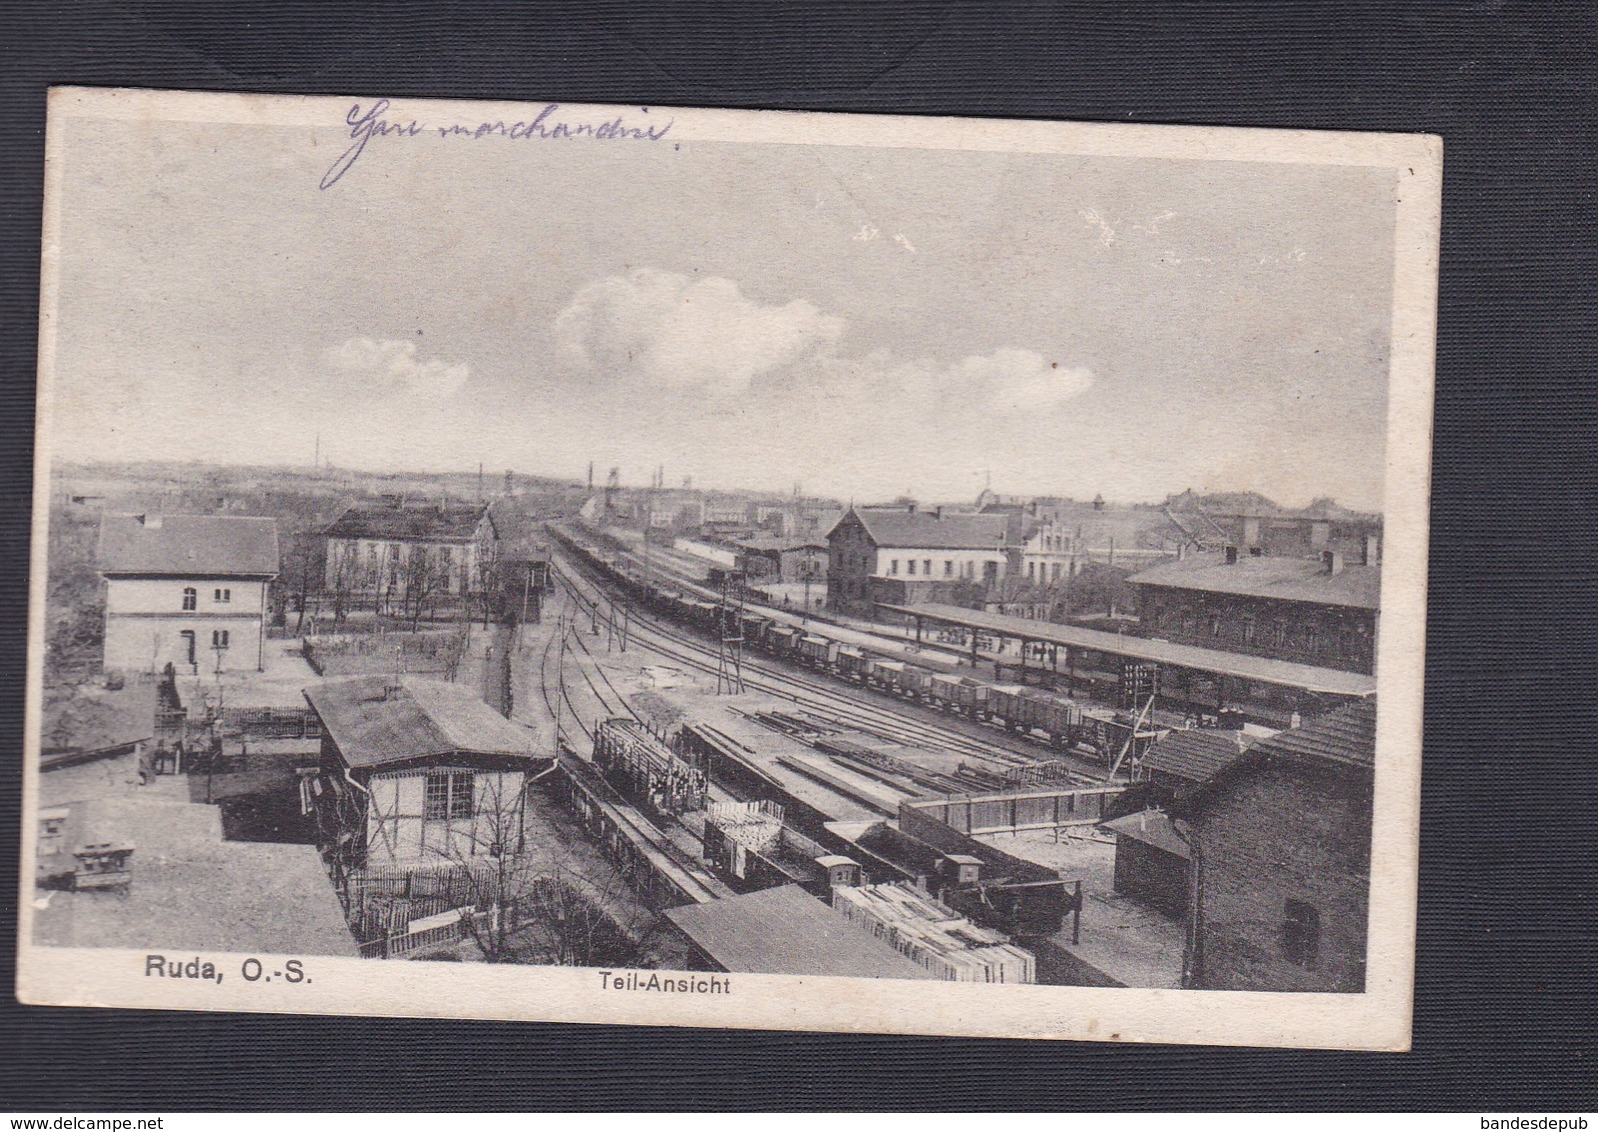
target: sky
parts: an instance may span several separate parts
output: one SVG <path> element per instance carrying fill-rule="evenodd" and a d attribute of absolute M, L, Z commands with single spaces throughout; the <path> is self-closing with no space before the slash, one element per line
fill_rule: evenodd
<path fill-rule="evenodd" d="M 1323 495 L 1361 509 L 1381 509 L 1393 265 L 1394 171 L 1351 167 L 715 142 L 549 145 L 437 140 L 372 145 L 331 189 L 317 184 L 349 137 L 336 117 L 324 129 L 184 123 L 71 121 L 64 150 L 54 422 L 56 456 L 71 460 L 175 459 L 309 465 L 317 448 L 337 466 L 377 470 L 518 472 L 578 478 L 619 465 L 624 483 L 643 484 L 664 464 L 667 484 L 805 492 L 863 501 L 899 496 L 958 501 L 982 490 L 1138 501 L 1182 491 L 1256 490 L 1292 506 Z"/>

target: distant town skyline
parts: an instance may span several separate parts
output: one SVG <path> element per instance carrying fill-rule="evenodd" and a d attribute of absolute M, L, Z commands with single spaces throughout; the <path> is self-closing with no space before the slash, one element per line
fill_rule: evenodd
<path fill-rule="evenodd" d="M 67 133 L 55 370 L 55 449 L 67 458 L 212 460 L 285 466 L 311 463 L 316 428 L 326 458 L 379 472 L 485 466 L 581 480 L 589 463 L 644 481 L 663 463 L 669 483 L 805 491 L 841 499 L 974 498 L 988 481 L 1003 492 L 1153 502 L 1180 491 L 1257 491 L 1291 507 L 1325 495 L 1362 511 L 1382 509 L 1392 265 L 1393 171 L 1374 168 L 699 142 L 652 148 L 392 147 L 373 152 L 329 191 L 315 187 L 341 131 L 158 122 L 133 132 L 114 124 L 74 120 Z"/>

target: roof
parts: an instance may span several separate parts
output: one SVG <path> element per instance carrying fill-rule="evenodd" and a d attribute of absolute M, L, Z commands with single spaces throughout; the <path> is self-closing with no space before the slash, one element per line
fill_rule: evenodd
<path fill-rule="evenodd" d="M 1226 768 L 1212 777 L 1190 800 L 1179 803 L 1182 812 L 1201 810 L 1209 798 L 1228 781 L 1250 769 L 1283 763 L 1322 768 L 1364 776 L 1374 770 L 1376 707 L 1375 700 L 1365 700 L 1347 706 L 1319 717 L 1300 728 L 1283 731 L 1256 744 Z"/>
<path fill-rule="evenodd" d="M 247 843 L 222 840 L 219 808 L 209 805 L 130 798 L 100 798 L 68 804 L 63 846 L 69 850 L 84 843 L 132 844 L 131 885 L 124 891 L 35 891 L 34 934 L 37 943 L 51 946 L 206 952 L 354 956 L 358 953 L 316 847 L 308 845 Z M 45 872 L 54 872 L 51 857 L 38 861 Z"/>
<path fill-rule="evenodd" d="M 136 682 L 114 691 L 92 686 L 79 687 L 69 698 L 45 700 L 40 731 L 41 750 L 47 752 L 71 751 L 89 753 L 113 750 L 153 738 L 156 707 L 155 685 Z"/>
<path fill-rule="evenodd" d="M 1242 732 L 1207 729 L 1174 730 L 1154 745 L 1141 761 L 1144 771 L 1157 771 L 1195 783 L 1203 783 L 1237 760 L 1247 749 L 1247 741 L 1240 743 Z"/>
<path fill-rule="evenodd" d="M 828 545 L 824 539 L 813 537 L 786 538 L 775 536 L 752 536 L 740 538 L 733 538 L 726 540 L 732 545 L 743 550 L 759 552 L 802 550 L 808 548 L 826 549 Z"/>
<path fill-rule="evenodd" d="M 304 689 L 304 694 L 347 764 L 353 768 L 369 768 L 461 754 L 528 760 L 539 756 L 527 731 L 497 714 L 467 686 L 404 675 L 394 693 L 384 696 L 393 678 L 380 676 L 330 681 Z"/>
<path fill-rule="evenodd" d="M 97 557 L 103 575 L 159 575 L 225 577 L 272 577 L 279 571 L 279 553 L 276 520 L 268 517 L 177 515 L 160 516 L 106 515 L 101 519 Z"/>
<path fill-rule="evenodd" d="M 985 630 L 1015 638 L 1099 651 L 1136 660 L 1152 661 L 1195 671 L 1223 674 L 1279 686 L 1329 694 L 1362 697 L 1376 694 L 1375 676 L 1128 635 L 1015 617 L 936 603 L 902 606 L 883 603 L 879 609 Z"/>
<path fill-rule="evenodd" d="M 361 538 L 394 541 L 464 541 L 472 538 L 488 509 L 487 505 L 433 503 L 425 505 L 360 504 L 348 507 L 324 532 L 327 537 L 348 539 Z"/>
<path fill-rule="evenodd" d="M 1374 768 L 1376 712 L 1376 703 L 1372 700 L 1350 705 L 1324 715 L 1299 728 L 1282 731 L 1254 746 L 1249 753 L 1261 757 L 1286 757 L 1294 760 L 1331 763 L 1366 769 Z"/>
<path fill-rule="evenodd" d="M 715 964 L 728 972 L 870 978 L 930 979 L 931 973 L 880 940 L 858 928 L 798 886 L 788 885 L 700 904 L 668 909 L 664 914 Z"/>
<path fill-rule="evenodd" d="M 1381 566 L 1345 565 L 1338 574 L 1327 574 L 1318 559 L 1241 555 L 1233 565 L 1227 565 L 1222 554 L 1197 554 L 1163 563 L 1129 577 L 1130 584 L 1176 588 L 1215 593 L 1237 594 L 1279 600 L 1351 607 L 1376 611 L 1380 605 Z"/>
<path fill-rule="evenodd" d="M 1009 527 L 1008 517 L 1001 514 L 946 514 L 939 518 L 934 512 L 897 507 L 893 508 L 855 508 L 851 513 L 857 517 L 874 543 L 881 548 L 936 549 L 995 549 Z"/>
<path fill-rule="evenodd" d="M 1189 846 L 1174 832 L 1169 815 L 1160 810 L 1144 810 L 1103 824 L 1100 828 L 1184 859 L 1189 858 Z"/>

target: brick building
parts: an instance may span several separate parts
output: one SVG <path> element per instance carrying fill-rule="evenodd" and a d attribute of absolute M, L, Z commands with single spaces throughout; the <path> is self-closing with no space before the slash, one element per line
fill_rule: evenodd
<path fill-rule="evenodd" d="M 1191 988 L 1356 993 L 1364 991 L 1370 874 L 1376 704 L 1363 701 L 1327 715 L 1301 729 L 1285 731 L 1250 748 L 1174 812 L 1190 850 L 1189 889 L 1191 896 L 1183 984 Z"/>
<path fill-rule="evenodd" d="M 912 504 L 886 508 L 851 508 L 828 535 L 830 559 L 827 568 L 828 606 L 835 611 L 870 617 L 878 603 L 904 605 L 931 602 L 958 604 L 963 592 L 974 588 L 983 593 L 1008 574 L 1013 556 L 1009 538 L 1010 518 L 1001 514 L 946 514 L 942 509 L 922 510 Z"/>
<path fill-rule="evenodd" d="M 1275 557 L 1243 553 L 1235 546 L 1219 554 L 1193 554 L 1157 565 L 1127 579 L 1138 595 L 1141 634 L 1174 642 L 1366 674 L 1373 674 L 1379 613 L 1381 572 L 1379 562 L 1364 553 L 1350 564 L 1339 552 L 1328 550 L 1319 558 Z"/>

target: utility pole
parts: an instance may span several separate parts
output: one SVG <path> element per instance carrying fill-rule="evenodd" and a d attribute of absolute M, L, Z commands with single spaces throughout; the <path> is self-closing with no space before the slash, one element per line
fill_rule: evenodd
<path fill-rule="evenodd" d="M 741 694 L 747 689 L 741 676 L 743 608 L 743 589 L 740 576 L 734 571 L 727 571 L 723 576 L 719 614 L 717 694 Z"/>

